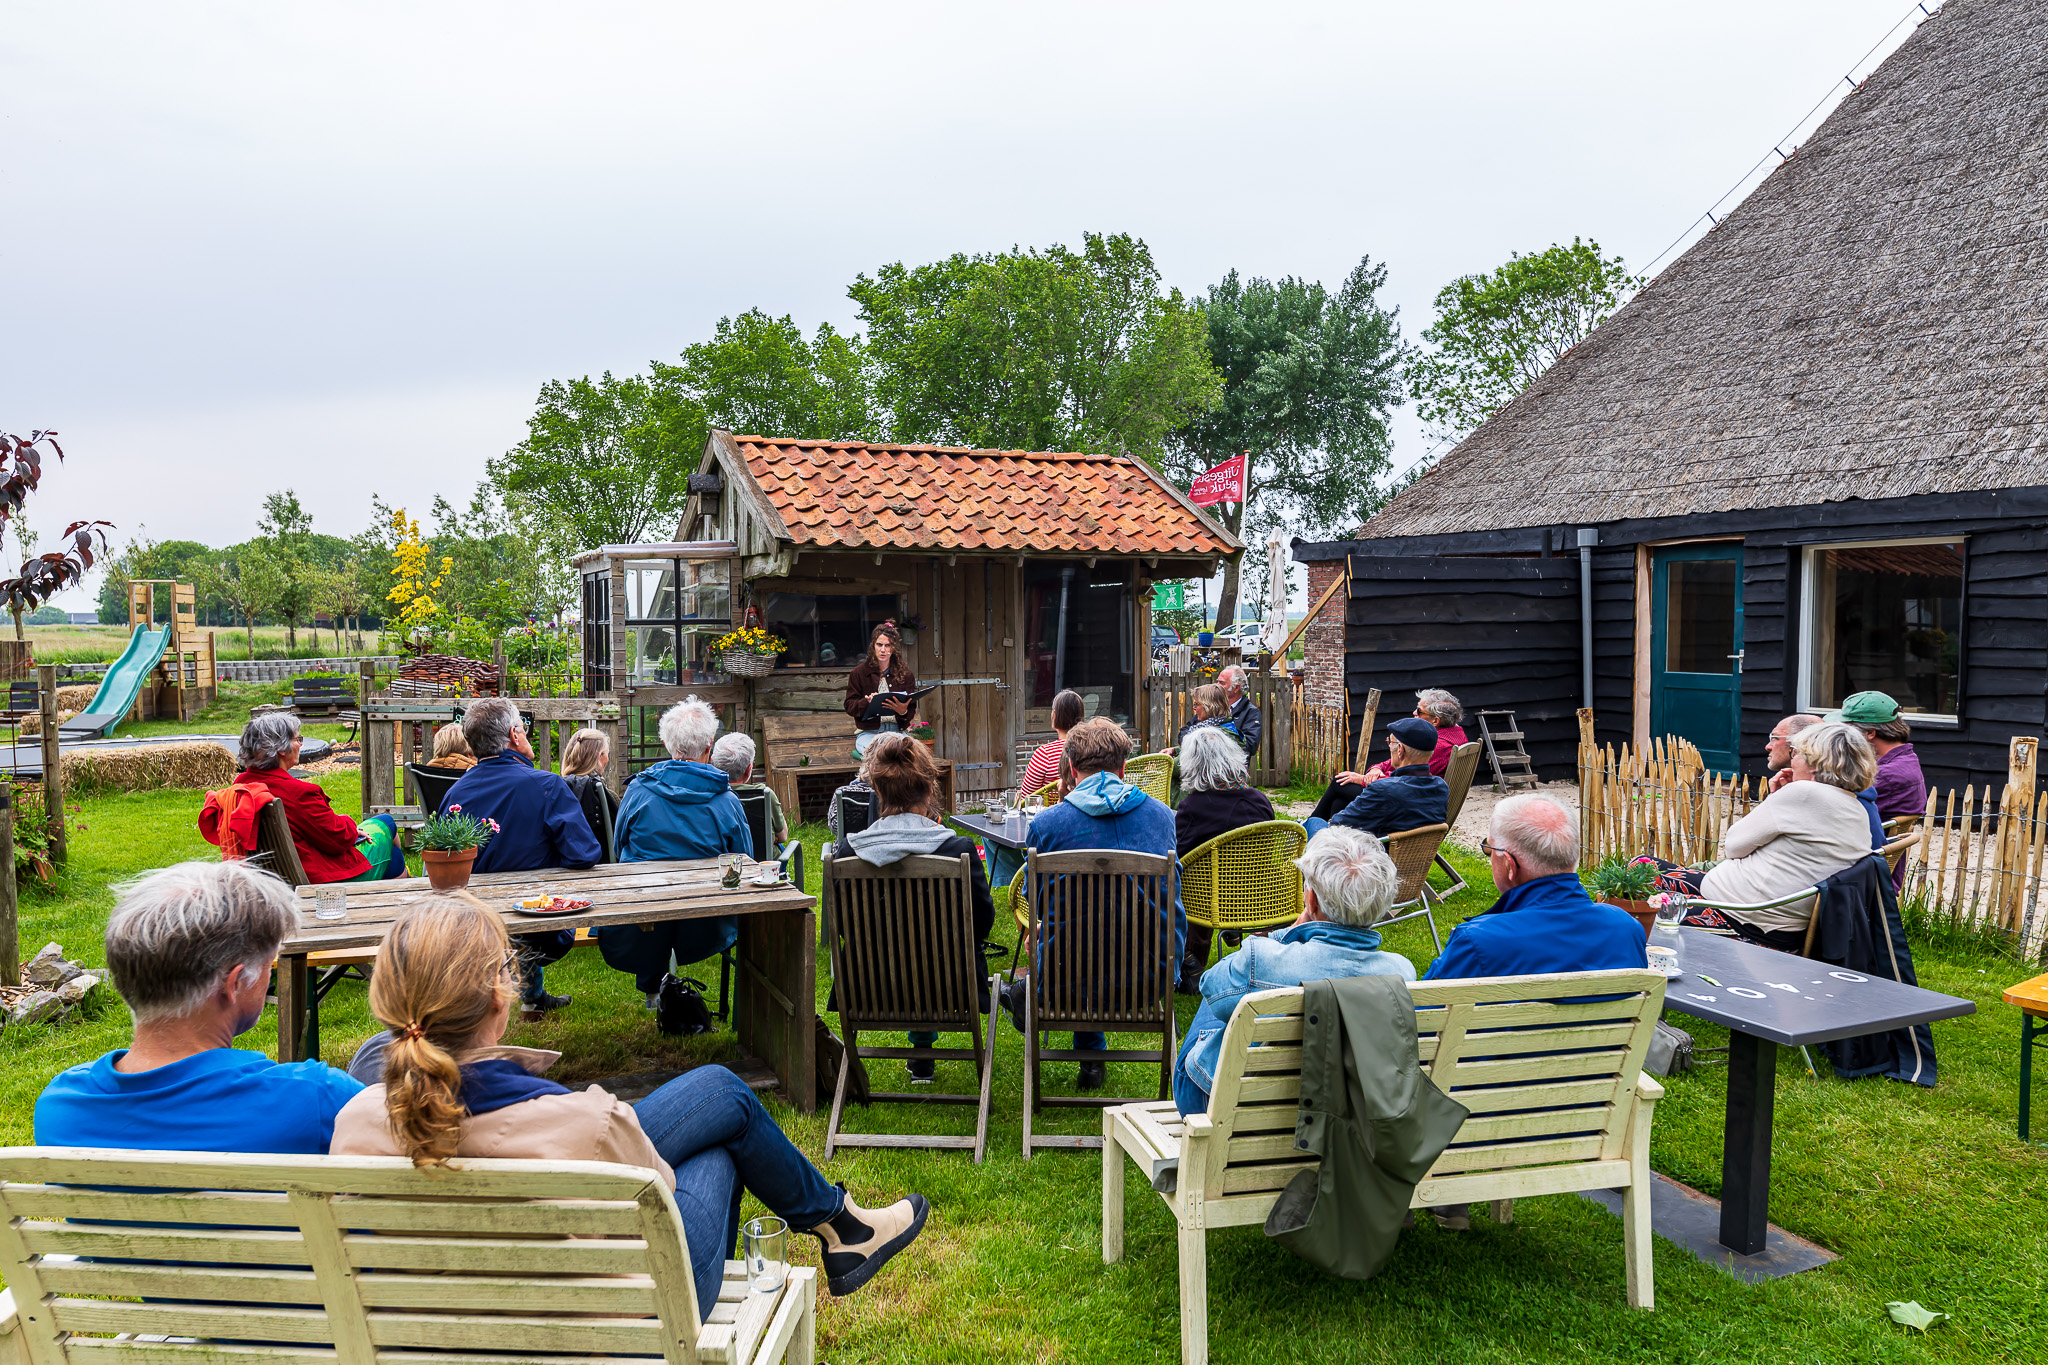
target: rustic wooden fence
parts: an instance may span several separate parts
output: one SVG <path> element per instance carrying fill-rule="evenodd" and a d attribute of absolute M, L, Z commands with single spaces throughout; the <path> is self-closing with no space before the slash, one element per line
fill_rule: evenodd
<path fill-rule="evenodd" d="M 1259 745 L 1248 757 L 1251 782 L 1262 787 L 1287 784 L 1293 751 L 1293 684 L 1289 678 L 1247 668 L 1245 685 L 1247 698 L 1262 711 L 1263 725 Z M 1213 682 L 1213 676 L 1200 673 L 1158 673 L 1146 679 L 1149 713 L 1148 730 L 1154 750 L 1175 745 L 1181 727 L 1194 720 L 1192 696 L 1195 689 Z"/>
<path fill-rule="evenodd" d="M 1301 700 L 1297 695 L 1292 707 L 1291 724 L 1291 757 L 1296 776 L 1309 778 L 1319 783 L 1326 783 L 1346 767 L 1348 738 L 1345 707 L 1313 704 Z"/>

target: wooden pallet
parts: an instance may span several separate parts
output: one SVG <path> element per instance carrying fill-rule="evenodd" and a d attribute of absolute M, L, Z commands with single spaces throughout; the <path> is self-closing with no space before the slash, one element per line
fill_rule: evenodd
<path fill-rule="evenodd" d="M 1478 711 L 1484 746 L 1494 777 L 1494 791 L 1500 792 L 1515 786 L 1535 787 L 1539 783 L 1532 761 L 1523 744 L 1523 734 L 1519 729 L 1513 710 Z M 1489 717 L 1505 719 L 1489 724 Z"/>

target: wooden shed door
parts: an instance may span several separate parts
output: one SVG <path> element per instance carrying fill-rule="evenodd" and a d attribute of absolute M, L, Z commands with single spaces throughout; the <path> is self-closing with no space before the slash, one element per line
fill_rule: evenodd
<path fill-rule="evenodd" d="M 1013 622 L 1014 568 L 1009 562 L 964 559 L 953 565 L 933 560 L 920 574 L 923 628 L 919 646 L 920 686 L 941 685 L 921 706 L 921 714 L 934 723 L 937 756 L 953 760 L 956 795 L 992 792 L 1012 784 L 1010 669 L 1015 631 Z"/>

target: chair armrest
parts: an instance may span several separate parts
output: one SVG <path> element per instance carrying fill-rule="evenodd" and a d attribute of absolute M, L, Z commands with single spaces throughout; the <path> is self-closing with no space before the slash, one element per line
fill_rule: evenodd
<path fill-rule="evenodd" d="M 19 1316 L 12 1289 L 0 1289 L 0 1365 L 26 1365 L 27 1357 L 26 1347 L 19 1329 Z"/>
<path fill-rule="evenodd" d="M 1782 907 L 1806 899 L 1818 896 L 1821 889 L 1816 885 L 1777 899 L 1760 903 L 1741 903 L 1717 901 L 1705 897 L 1681 893 L 1684 904 L 1733 911 L 1755 911 Z"/>
<path fill-rule="evenodd" d="M 798 891 L 806 890 L 804 884 L 804 848 L 800 840 L 792 839 L 782 850 L 777 859 L 778 863 L 784 867 L 785 874 Z"/>
<path fill-rule="evenodd" d="M 1639 1072 L 1637 1095 L 1643 1102 L 1653 1103 L 1664 1097 L 1665 1088 L 1647 1072 Z"/>

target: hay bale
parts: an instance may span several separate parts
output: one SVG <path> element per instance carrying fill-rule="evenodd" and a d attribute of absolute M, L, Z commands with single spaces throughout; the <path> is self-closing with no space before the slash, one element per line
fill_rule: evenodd
<path fill-rule="evenodd" d="M 205 790 L 225 787 L 232 782 L 236 769 L 233 758 L 223 746 L 214 742 L 169 743 L 117 748 L 76 750 L 62 754 L 60 768 L 66 794 L 95 794 L 175 788 Z"/>
<path fill-rule="evenodd" d="M 19 733 L 23 739 L 39 736 L 41 732 L 40 714 L 31 714 L 20 720 Z M 76 710 L 59 708 L 57 719 L 60 727 L 80 713 Z"/>
<path fill-rule="evenodd" d="M 92 703 L 97 691 L 97 685 L 69 685 L 56 688 L 56 706 L 60 712 L 68 711 L 75 715 L 82 712 Z"/>

